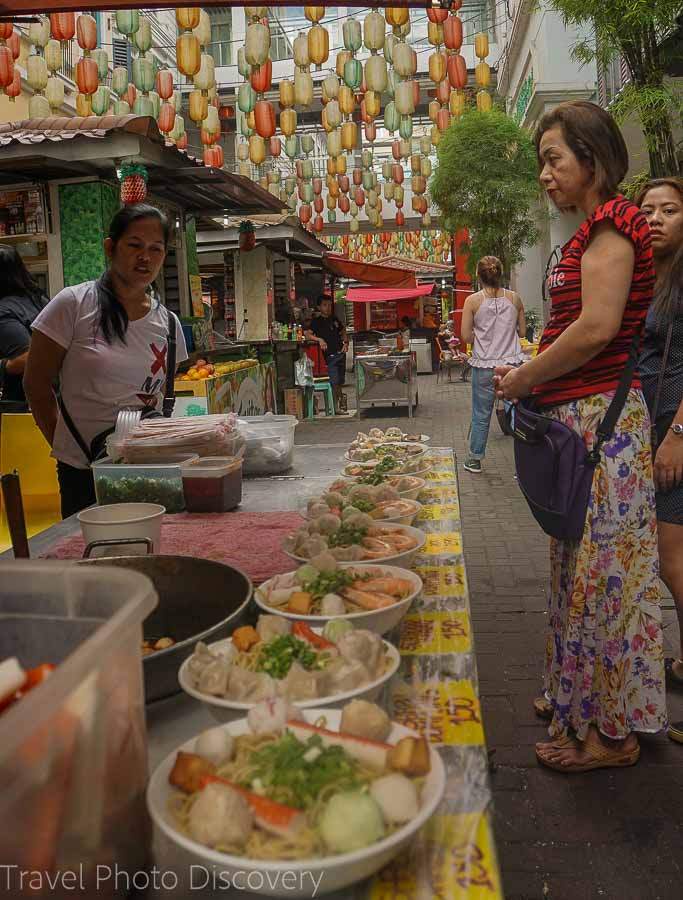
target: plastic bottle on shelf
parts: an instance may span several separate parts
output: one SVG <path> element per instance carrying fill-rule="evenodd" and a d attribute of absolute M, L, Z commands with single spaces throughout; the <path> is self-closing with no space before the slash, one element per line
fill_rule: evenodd
<path fill-rule="evenodd" d="M 303 330 L 301 325 L 299 325 L 298 328 L 297 337 L 298 341 L 303 341 L 304 339 Z"/>

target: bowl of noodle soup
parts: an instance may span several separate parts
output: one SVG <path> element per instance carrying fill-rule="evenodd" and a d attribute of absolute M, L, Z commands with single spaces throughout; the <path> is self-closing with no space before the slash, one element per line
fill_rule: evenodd
<path fill-rule="evenodd" d="M 184 824 L 186 801 L 168 781 L 178 752 L 192 753 L 195 745 L 194 737 L 169 754 L 153 773 L 147 789 L 147 805 L 154 823 L 170 844 L 167 859 L 157 860 L 162 867 L 171 869 L 177 874 L 181 887 L 183 879 L 188 880 L 191 867 L 209 872 L 217 883 L 234 884 L 240 877 L 244 887 L 264 896 L 315 897 L 350 886 L 376 873 L 413 842 L 417 833 L 435 812 L 445 792 L 446 778 L 443 762 L 434 746 L 429 746 L 430 772 L 420 780 L 418 812 L 409 822 L 394 828 L 384 837 L 361 849 L 338 854 L 312 853 L 311 835 L 303 833 L 298 845 L 290 840 L 286 850 L 287 858 L 272 858 L 281 851 L 281 839 L 263 832 L 238 852 L 226 852 L 206 846 L 190 837 Z M 342 711 L 332 709 L 303 710 L 304 721 L 315 725 L 323 718 L 327 729 L 338 731 Z M 246 718 L 222 725 L 234 738 L 247 736 L 258 742 L 259 738 L 251 736 Z M 418 737 L 417 733 L 393 721 L 387 743 L 395 744 L 404 737 Z M 223 777 L 237 779 L 237 773 L 228 767 Z M 291 887 L 283 890 L 285 872 Z M 227 764 L 233 769 L 239 761 Z"/>

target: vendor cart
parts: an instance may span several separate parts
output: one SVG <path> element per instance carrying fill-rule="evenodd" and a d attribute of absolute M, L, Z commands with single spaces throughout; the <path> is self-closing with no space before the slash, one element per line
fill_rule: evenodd
<path fill-rule="evenodd" d="M 356 357 L 355 372 L 357 403 L 357 416 L 360 417 L 361 410 L 376 407 L 394 407 L 407 406 L 409 418 L 413 416 L 413 409 L 418 405 L 417 370 L 415 353 L 393 351 L 384 353 L 377 353 Z"/>

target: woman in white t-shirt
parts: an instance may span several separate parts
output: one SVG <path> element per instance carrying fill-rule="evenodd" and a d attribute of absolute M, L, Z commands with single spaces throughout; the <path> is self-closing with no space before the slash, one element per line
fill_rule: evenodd
<path fill-rule="evenodd" d="M 56 295 L 34 321 L 32 340 L 23 383 L 36 422 L 50 444 L 57 463 L 63 518 L 96 502 L 90 464 L 102 446 L 105 434 L 114 428 L 120 409 L 159 410 L 166 386 L 169 339 L 175 331 L 177 365 L 188 357 L 178 318 L 153 298 L 149 290 L 164 262 L 170 229 L 164 213 L 146 203 L 121 208 L 112 219 L 104 246 L 111 267 L 97 280 L 67 287 Z M 61 388 L 59 405 L 52 386 L 59 377 Z"/>

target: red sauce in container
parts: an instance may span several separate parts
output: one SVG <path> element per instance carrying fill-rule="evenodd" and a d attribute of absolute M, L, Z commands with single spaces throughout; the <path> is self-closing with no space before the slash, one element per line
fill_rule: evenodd
<path fill-rule="evenodd" d="M 197 459 L 182 468 L 183 486 L 187 511 L 197 513 L 220 513 L 229 511 L 240 505 L 242 494 L 242 458 L 210 457 Z"/>

